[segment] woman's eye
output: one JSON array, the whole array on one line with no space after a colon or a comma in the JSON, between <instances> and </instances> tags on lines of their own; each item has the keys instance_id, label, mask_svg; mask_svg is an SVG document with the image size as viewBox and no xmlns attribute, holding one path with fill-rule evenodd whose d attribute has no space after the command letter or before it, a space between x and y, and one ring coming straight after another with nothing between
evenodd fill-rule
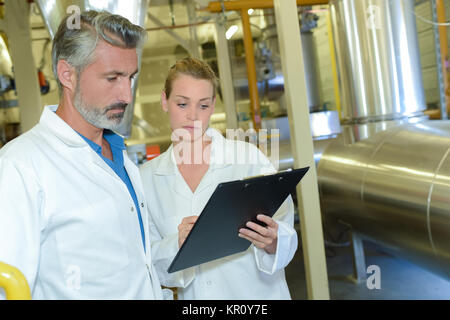
<instances>
[{"instance_id":1,"label":"woman's eye","mask_svg":"<svg viewBox=\"0 0 450 320\"><path fill-rule=\"evenodd\" d=\"M201 105L201 109L205 109L209 108L209 105Z\"/></svg>"},{"instance_id":2,"label":"woman's eye","mask_svg":"<svg viewBox=\"0 0 450 320\"><path fill-rule=\"evenodd\" d=\"M184 103L178 103L177 105L181 108L187 107L186 106L186 104Z\"/></svg>"}]
</instances>

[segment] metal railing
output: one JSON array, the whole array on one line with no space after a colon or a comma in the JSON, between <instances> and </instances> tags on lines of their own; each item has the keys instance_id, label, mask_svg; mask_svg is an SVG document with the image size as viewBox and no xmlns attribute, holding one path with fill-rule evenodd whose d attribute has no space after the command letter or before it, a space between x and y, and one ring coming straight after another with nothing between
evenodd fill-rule
<instances>
[{"instance_id":1,"label":"metal railing","mask_svg":"<svg viewBox=\"0 0 450 320\"><path fill-rule=\"evenodd\" d=\"M12 266L2 262L0 262L0 288L3 288L5 292L7 300L31 300L31 294L29 286L27 281L23 274L16 268Z\"/></svg>"}]
</instances>

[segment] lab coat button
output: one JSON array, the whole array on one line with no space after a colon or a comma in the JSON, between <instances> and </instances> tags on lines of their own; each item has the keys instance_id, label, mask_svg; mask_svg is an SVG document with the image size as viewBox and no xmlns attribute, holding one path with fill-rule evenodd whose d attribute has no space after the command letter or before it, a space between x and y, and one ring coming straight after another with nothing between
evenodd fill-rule
<instances>
[{"instance_id":1,"label":"lab coat button","mask_svg":"<svg viewBox=\"0 0 450 320\"><path fill-rule=\"evenodd\" d=\"M134 207L131 207L131 212L134 212Z\"/></svg>"},{"instance_id":2,"label":"lab coat button","mask_svg":"<svg viewBox=\"0 0 450 320\"><path fill-rule=\"evenodd\" d=\"M209 286L213 283L209 280L206 282L208 286Z\"/></svg>"},{"instance_id":3,"label":"lab coat button","mask_svg":"<svg viewBox=\"0 0 450 320\"><path fill-rule=\"evenodd\" d=\"M141 203L141 207L144 207L144 203Z\"/></svg>"}]
</instances>

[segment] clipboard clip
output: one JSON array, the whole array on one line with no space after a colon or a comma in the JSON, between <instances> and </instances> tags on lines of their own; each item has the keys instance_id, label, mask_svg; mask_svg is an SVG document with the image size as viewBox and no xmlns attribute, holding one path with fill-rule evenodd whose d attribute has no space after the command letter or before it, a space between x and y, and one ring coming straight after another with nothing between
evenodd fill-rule
<instances>
[{"instance_id":1,"label":"clipboard clip","mask_svg":"<svg viewBox=\"0 0 450 320\"><path fill-rule=\"evenodd\" d=\"M277 173L270 173L258 175L246 177L240 180L243 181L251 179L260 177L269 176L275 174L283 173L285 172L289 172L293 170L290 168L288 168L288 169L276 172ZM280 180L283 178L281 177L279 178L281 178ZM248 184L244 185L247 186L247 185Z\"/></svg>"}]
</instances>

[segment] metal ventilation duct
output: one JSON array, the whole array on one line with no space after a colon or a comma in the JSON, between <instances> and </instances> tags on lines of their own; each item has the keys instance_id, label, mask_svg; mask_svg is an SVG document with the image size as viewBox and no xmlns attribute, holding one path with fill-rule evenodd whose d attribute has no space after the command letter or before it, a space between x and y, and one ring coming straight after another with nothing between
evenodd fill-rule
<instances>
[{"instance_id":1,"label":"metal ventilation duct","mask_svg":"<svg viewBox=\"0 0 450 320\"><path fill-rule=\"evenodd\" d=\"M353 144L346 144L344 137L330 145L322 155L318 168L319 184L321 195L321 207L326 219L337 220L346 223L372 241L382 245L395 254L404 257L430 269L450 280L450 123L446 121L426 121L416 124L407 124L395 126L372 137Z\"/></svg>"},{"instance_id":2,"label":"metal ventilation duct","mask_svg":"<svg viewBox=\"0 0 450 320\"><path fill-rule=\"evenodd\" d=\"M337 59L339 68L340 88L342 103L342 118L349 123L357 123L382 120L387 120L416 115L426 109L414 11L414 0L338 0L330 2L330 6Z\"/></svg>"}]
</instances>

